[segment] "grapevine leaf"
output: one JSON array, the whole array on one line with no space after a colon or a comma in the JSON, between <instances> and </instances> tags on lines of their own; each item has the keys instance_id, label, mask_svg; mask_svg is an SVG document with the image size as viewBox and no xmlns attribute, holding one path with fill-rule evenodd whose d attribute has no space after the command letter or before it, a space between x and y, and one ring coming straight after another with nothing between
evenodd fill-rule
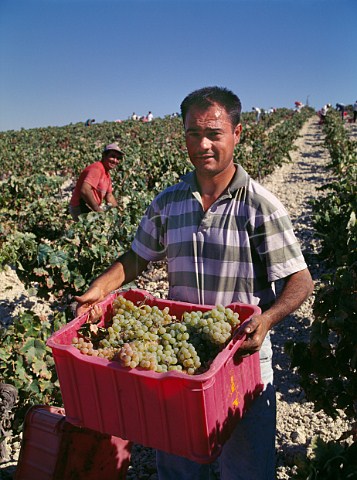
<instances>
[{"instance_id":1,"label":"grapevine leaf","mask_svg":"<svg viewBox=\"0 0 357 480\"><path fill-rule=\"evenodd\" d=\"M41 277L42 276L46 276L48 275L48 271L43 268L34 268L33 271L33 273L37 276Z\"/></svg>"},{"instance_id":2,"label":"grapevine leaf","mask_svg":"<svg viewBox=\"0 0 357 480\"><path fill-rule=\"evenodd\" d=\"M16 366L16 376L20 381L24 383L28 381L28 379L25 368L22 365L18 364Z\"/></svg>"},{"instance_id":3,"label":"grapevine leaf","mask_svg":"<svg viewBox=\"0 0 357 480\"><path fill-rule=\"evenodd\" d=\"M40 393L40 391L37 379L35 378L30 384L28 390L33 393L36 394Z\"/></svg>"},{"instance_id":4,"label":"grapevine leaf","mask_svg":"<svg viewBox=\"0 0 357 480\"><path fill-rule=\"evenodd\" d=\"M69 282L71 278L71 273L67 265L62 265L61 272L61 277L63 282Z\"/></svg>"},{"instance_id":5,"label":"grapevine leaf","mask_svg":"<svg viewBox=\"0 0 357 480\"><path fill-rule=\"evenodd\" d=\"M12 352L9 350L3 349L5 348L0 348L0 361L4 363L4 364L11 358Z\"/></svg>"},{"instance_id":6,"label":"grapevine leaf","mask_svg":"<svg viewBox=\"0 0 357 480\"><path fill-rule=\"evenodd\" d=\"M20 350L20 354L21 353L27 358L29 363L33 362L35 358L43 358L46 352L46 347L44 343L40 340L32 338L30 338L24 345Z\"/></svg>"},{"instance_id":7,"label":"grapevine leaf","mask_svg":"<svg viewBox=\"0 0 357 480\"><path fill-rule=\"evenodd\" d=\"M34 372L34 373L38 375L38 377L43 378L49 380L51 379L52 375L51 373L47 368L46 362L42 360L35 358L32 364L32 368Z\"/></svg>"},{"instance_id":8,"label":"grapevine leaf","mask_svg":"<svg viewBox=\"0 0 357 480\"><path fill-rule=\"evenodd\" d=\"M42 265L47 263L47 259L49 255L52 250L51 246L44 244L40 244L38 248L38 253L37 257L39 265Z\"/></svg>"},{"instance_id":9,"label":"grapevine leaf","mask_svg":"<svg viewBox=\"0 0 357 480\"><path fill-rule=\"evenodd\" d=\"M73 284L76 290L78 290L86 284L86 282L82 276L83 275L76 275L74 280Z\"/></svg>"},{"instance_id":10,"label":"grapevine leaf","mask_svg":"<svg viewBox=\"0 0 357 480\"><path fill-rule=\"evenodd\" d=\"M49 257L49 262L51 266L59 266L65 264L67 257L66 253L62 251L58 251L56 252L52 252Z\"/></svg>"}]
</instances>

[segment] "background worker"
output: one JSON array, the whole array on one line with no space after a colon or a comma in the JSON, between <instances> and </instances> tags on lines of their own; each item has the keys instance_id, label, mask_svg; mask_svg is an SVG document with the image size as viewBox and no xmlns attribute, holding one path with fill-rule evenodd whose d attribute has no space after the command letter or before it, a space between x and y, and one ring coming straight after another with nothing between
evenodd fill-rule
<instances>
[{"instance_id":1,"label":"background worker","mask_svg":"<svg viewBox=\"0 0 357 480\"><path fill-rule=\"evenodd\" d=\"M341 113L341 117L342 121L344 121L345 111L346 107L345 104L340 103L336 103L336 110Z\"/></svg>"},{"instance_id":2,"label":"background worker","mask_svg":"<svg viewBox=\"0 0 357 480\"><path fill-rule=\"evenodd\" d=\"M326 117L328 112L331 107L331 104L325 104L321 109L319 113L320 119L320 124L324 124L326 120Z\"/></svg>"},{"instance_id":3,"label":"background worker","mask_svg":"<svg viewBox=\"0 0 357 480\"><path fill-rule=\"evenodd\" d=\"M110 171L118 165L123 158L124 154L117 144L113 143L106 146L102 154L102 159L86 167L80 175L73 192L70 203L69 210L74 220L78 221L79 215L93 211L99 212L103 211L102 205L104 200L110 207L117 207L118 204L112 192L113 191Z\"/></svg>"},{"instance_id":4,"label":"background worker","mask_svg":"<svg viewBox=\"0 0 357 480\"><path fill-rule=\"evenodd\" d=\"M240 122L241 102L233 92L219 87L208 87L193 92L185 98L181 105L187 150L194 170L183 177L180 182L166 189L155 198L143 216L130 250L124 254L93 282L85 294L74 298L78 302L77 315L90 309L112 291L133 280L146 269L149 262L167 259L170 299L197 304L226 305L235 302L259 305L262 313L251 318L243 330L247 336L238 351L239 355L246 356L259 351L263 390L237 425L219 456L220 480L273 480L275 476L275 446L276 414L275 391L273 386L272 349L269 330L299 307L312 292L313 283L286 210L277 198L251 178L244 169L233 161L234 148L239 142L242 129ZM157 467L159 480L209 480L211 466L157 450ZM285 286L276 298L274 282L284 278Z\"/></svg>"},{"instance_id":5,"label":"background worker","mask_svg":"<svg viewBox=\"0 0 357 480\"><path fill-rule=\"evenodd\" d=\"M252 107L252 110L256 113L256 117L255 119L256 123L259 123L261 116L261 109L257 107Z\"/></svg>"}]
</instances>

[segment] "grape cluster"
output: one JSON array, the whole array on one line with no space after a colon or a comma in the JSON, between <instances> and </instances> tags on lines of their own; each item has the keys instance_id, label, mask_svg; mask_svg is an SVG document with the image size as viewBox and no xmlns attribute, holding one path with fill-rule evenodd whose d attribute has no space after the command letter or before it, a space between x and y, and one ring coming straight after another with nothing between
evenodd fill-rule
<instances>
[{"instance_id":1,"label":"grape cluster","mask_svg":"<svg viewBox=\"0 0 357 480\"><path fill-rule=\"evenodd\" d=\"M161 373L175 370L184 372L191 375L201 373L207 368L217 354L227 343L231 339L233 331L240 322L238 314L230 309L220 305L207 312L197 311L185 312L180 320L170 314L168 306L162 310L155 306L150 306L146 304L137 305L120 295L113 301L113 318L104 338L102 336L96 343L94 337L90 338L79 336L74 338L72 343L81 353L119 361L123 366L131 368L139 367Z\"/></svg>"}]
</instances>

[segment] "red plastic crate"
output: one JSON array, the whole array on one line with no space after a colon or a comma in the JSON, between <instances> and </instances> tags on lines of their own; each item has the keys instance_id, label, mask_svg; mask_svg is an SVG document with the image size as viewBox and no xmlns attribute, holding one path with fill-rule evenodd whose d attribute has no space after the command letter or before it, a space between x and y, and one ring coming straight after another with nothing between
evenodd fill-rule
<instances>
[{"instance_id":1,"label":"red plastic crate","mask_svg":"<svg viewBox=\"0 0 357 480\"><path fill-rule=\"evenodd\" d=\"M259 359L259 353L243 358L234 355L244 338L236 336L217 356L206 373L192 376L178 371L159 373L138 368L132 369L122 366L116 361L83 355L71 343L81 325L88 319L88 313L73 320L49 338L47 343L52 349L68 421L74 424L127 439L142 445L186 457L200 463L210 463L218 456L226 440L253 400L262 390ZM206 311L215 307L158 299L143 290L134 289L109 295L101 304L104 312L99 326L106 325L112 317L112 302L119 294L137 304L143 301L152 306L156 305L161 309L169 306L170 314L180 318L183 312L197 310ZM240 315L241 322L247 320L255 313L261 313L258 306L234 303L228 306Z\"/></svg>"},{"instance_id":2,"label":"red plastic crate","mask_svg":"<svg viewBox=\"0 0 357 480\"><path fill-rule=\"evenodd\" d=\"M19 459L14 480L115 480L124 480L130 463L131 442L105 434L99 433L86 428L77 427L67 422L64 408L39 405L30 408L26 415L23 431L23 436Z\"/></svg>"}]
</instances>

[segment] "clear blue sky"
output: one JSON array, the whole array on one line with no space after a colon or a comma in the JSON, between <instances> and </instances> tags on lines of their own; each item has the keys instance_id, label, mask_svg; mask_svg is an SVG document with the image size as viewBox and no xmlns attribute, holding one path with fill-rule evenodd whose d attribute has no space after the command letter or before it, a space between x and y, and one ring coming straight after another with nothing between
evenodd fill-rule
<instances>
[{"instance_id":1,"label":"clear blue sky","mask_svg":"<svg viewBox=\"0 0 357 480\"><path fill-rule=\"evenodd\" d=\"M0 0L0 130L67 125L95 117L97 123L127 118L134 112L145 116L149 110L159 117L178 111L183 97L196 88L214 84L231 88L241 99L244 111L250 111L253 106L293 108L295 99L319 109L326 102L352 104L357 98L357 0Z\"/></svg>"}]
</instances>

